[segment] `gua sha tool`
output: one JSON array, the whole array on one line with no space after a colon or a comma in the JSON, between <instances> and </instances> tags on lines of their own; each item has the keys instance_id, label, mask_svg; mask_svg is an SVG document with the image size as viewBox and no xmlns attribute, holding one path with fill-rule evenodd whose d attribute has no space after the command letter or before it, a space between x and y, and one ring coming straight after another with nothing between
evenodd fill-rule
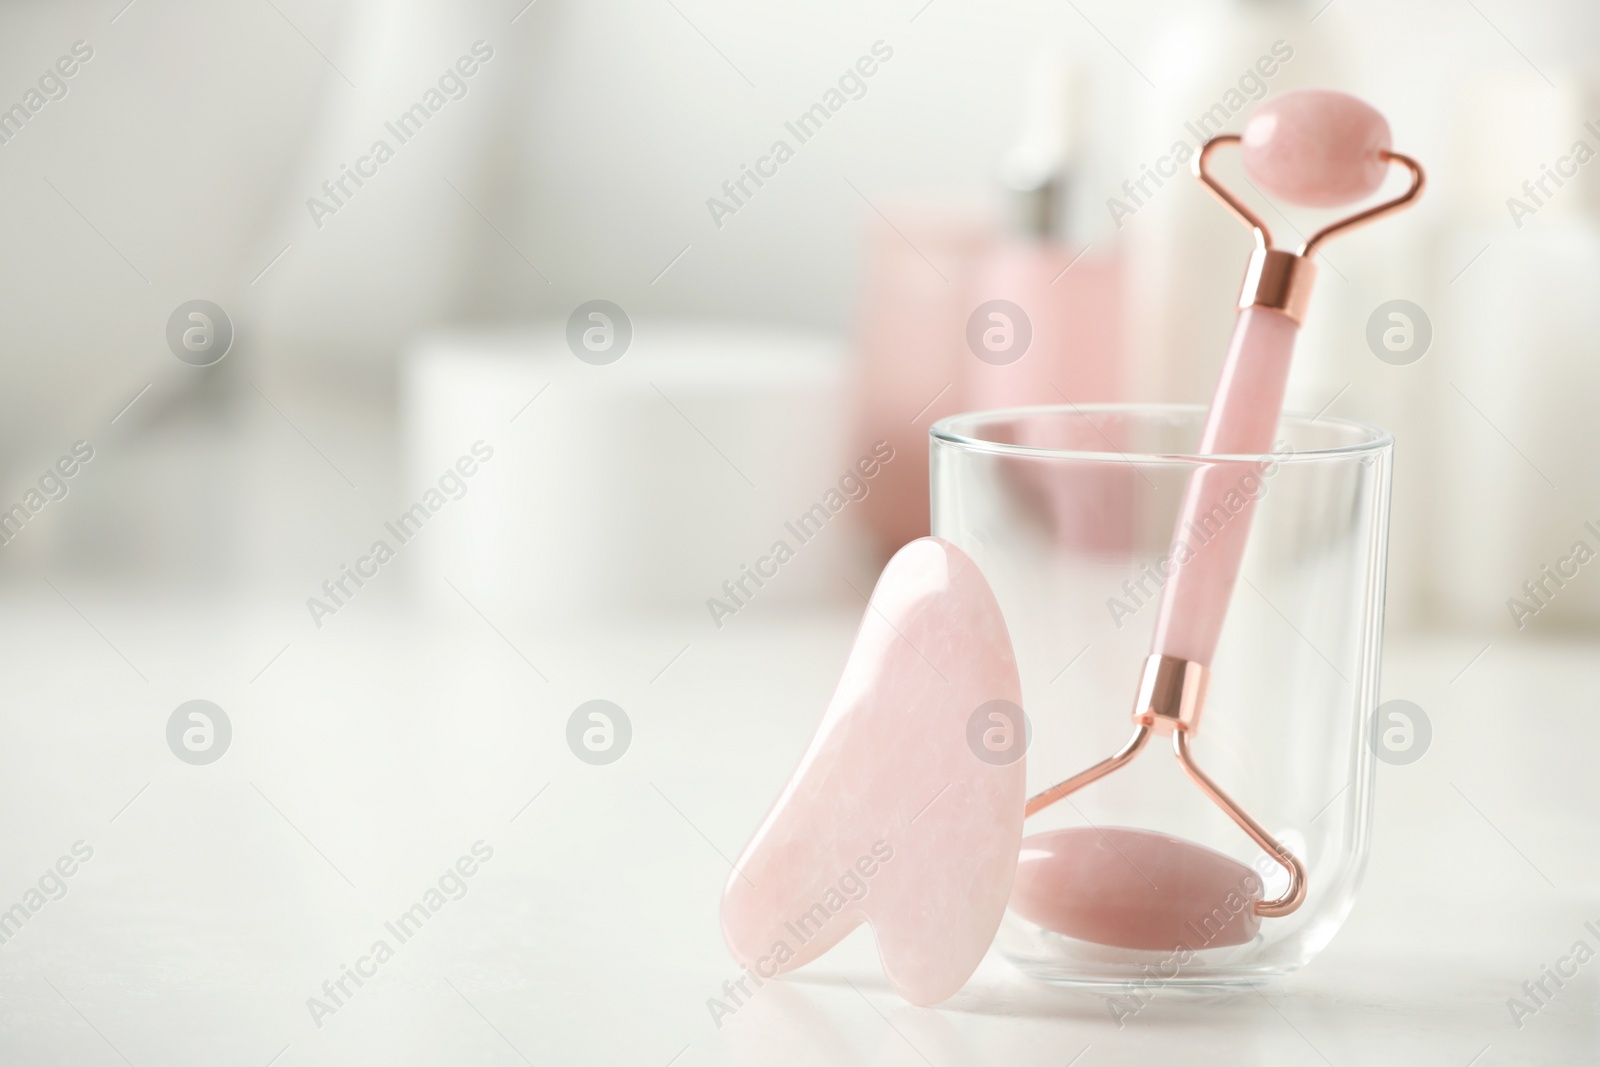
<instances>
[{"instance_id":1,"label":"gua sha tool","mask_svg":"<svg viewBox=\"0 0 1600 1067\"><path fill-rule=\"evenodd\" d=\"M1032 815L1130 762L1154 735L1171 735L1177 759L1191 780L1288 874L1287 888L1275 899L1262 899L1263 881L1251 868L1196 844L1148 831L1092 827L1032 835L1023 841L1011 907L1038 925L1081 940L1133 949L1165 950L1242 944L1255 936L1261 918L1287 916L1303 903L1307 891L1305 866L1195 764L1189 743L1199 725L1212 660L1248 536L1255 494L1240 483L1255 465L1218 459L1190 475L1173 544L1174 572L1164 587L1153 644L1138 687L1132 737L1118 753L1029 799L1025 814ZM1330 237L1407 206L1420 195L1425 177L1416 161L1390 150L1390 129L1381 114L1352 95L1326 90L1299 90L1269 100L1248 120L1243 135L1221 135L1207 142L1195 160L1196 177L1253 232L1255 241L1223 370L1204 425L1198 453L1220 457L1269 453L1281 407L1296 335L1307 307L1316 268L1310 256ZM1262 190L1292 204L1323 207L1344 205L1376 192L1393 162L1409 170L1412 183L1403 194L1320 229L1294 253L1273 247L1267 224L1217 181L1208 166L1217 148L1240 144L1245 173ZM1233 516L1195 550L1186 545L1184 532L1202 529L1217 506ZM1241 511L1222 505L1229 492L1245 499ZM1231 916L1219 930L1209 916ZM1191 943L1203 929L1204 946Z\"/></svg>"},{"instance_id":2,"label":"gua sha tool","mask_svg":"<svg viewBox=\"0 0 1600 1067\"><path fill-rule=\"evenodd\" d=\"M977 759L967 740L975 712L998 700L1020 710L1021 692L1011 641L995 597L974 562L950 542L924 537L903 547L882 571L831 703L799 766L738 860L724 890L721 911L723 935L735 958L761 981L811 962L864 921L872 926L889 984L913 1005L933 1004L958 991L982 960L1003 917L1016 867L1026 789L1021 745L1010 763Z\"/></svg>"}]
</instances>

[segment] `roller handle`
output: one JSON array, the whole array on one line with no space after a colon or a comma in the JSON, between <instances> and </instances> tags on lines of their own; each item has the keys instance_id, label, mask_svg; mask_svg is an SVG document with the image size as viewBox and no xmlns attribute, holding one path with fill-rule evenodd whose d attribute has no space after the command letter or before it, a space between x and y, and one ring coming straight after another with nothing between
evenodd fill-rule
<instances>
[{"instance_id":1,"label":"roller handle","mask_svg":"<svg viewBox=\"0 0 1600 1067\"><path fill-rule=\"evenodd\" d=\"M1223 461L1201 465L1190 477L1170 549L1169 578L1163 587L1152 652L1210 666L1237 578L1250 527L1255 501L1264 492L1271 465L1260 461ZM1299 324L1282 311L1263 307L1247 307L1238 315L1220 380L1209 409L1197 453L1203 455L1263 455L1272 450Z\"/></svg>"}]
</instances>

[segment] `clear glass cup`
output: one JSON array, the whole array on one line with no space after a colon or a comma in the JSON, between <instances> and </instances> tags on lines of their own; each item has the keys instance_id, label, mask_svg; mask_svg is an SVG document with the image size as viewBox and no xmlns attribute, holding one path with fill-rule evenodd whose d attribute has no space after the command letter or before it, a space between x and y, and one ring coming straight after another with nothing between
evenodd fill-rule
<instances>
[{"instance_id":1,"label":"clear glass cup","mask_svg":"<svg viewBox=\"0 0 1600 1067\"><path fill-rule=\"evenodd\" d=\"M1382 429L1338 419L1284 416L1272 455L1204 458L1193 455L1205 414L1200 406L1071 405L969 413L942 419L931 428L932 531L974 558L995 591L1015 648L1031 737L1026 755L1029 796L1117 752L1133 733L1130 713L1155 626L1163 572L1189 475L1207 463L1251 465L1260 473L1248 541L1214 660L1205 711L1191 743L1196 763L1302 861L1307 871L1307 898L1288 916L1262 919L1254 938L1236 946L1146 951L1096 944L1054 933L1008 911L997 944L1024 972L1043 980L1105 986L1230 984L1290 973L1326 946L1348 914L1364 871L1370 839L1392 440ZM1257 871L1270 898L1287 886L1288 875L1196 787L1158 737L1129 764L1027 820L1024 835L1068 827L1133 827L1170 834L1225 854Z\"/></svg>"}]
</instances>

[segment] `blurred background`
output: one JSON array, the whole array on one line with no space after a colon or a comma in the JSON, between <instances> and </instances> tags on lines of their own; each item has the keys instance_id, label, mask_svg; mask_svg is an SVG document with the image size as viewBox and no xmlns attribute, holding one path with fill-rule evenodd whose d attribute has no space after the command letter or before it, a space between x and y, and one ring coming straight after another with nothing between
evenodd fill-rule
<instances>
[{"instance_id":1,"label":"blurred background","mask_svg":"<svg viewBox=\"0 0 1600 1067\"><path fill-rule=\"evenodd\" d=\"M0 1048L20 1062L787 1062L946 1062L1065 1062L1092 1041L1091 1063L1211 1048L1215 1063L1363 1062L1576 1062L1600 1027L1594 968L1526 1028L1503 1005L1596 921L1592 766L1600 596L1600 162L1600 7L1575 0L1146 0L738 3L733 0L14 0L0 9L0 630L8 692L0 757L0 908L81 837L99 858L0 952ZM1380 424L1396 437L1383 696L1413 699L1434 717L1430 758L1383 769L1369 890L1325 960L1267 999L1157 1004L1122 1038L1100 1008L990 962L948 1012L906 1009L884 985L869 943L769 992L743 1033L712 1028L703 1003L735 969L717 935L717 890L825 706L876 572L896 546L927 531L927 428L957 411L1012 404L1206 401L1222 361L1251 237L1187 176L1194 150L1271 93L1334 86L1371 100L1430 177L1420 206L1327 245L1289 391L1294 410ZM480 837L499 857L424 944L325 1028L306 1002ZM633 716L634 749L608 769L572 742L573 709L603 697ZM233 718L208 768L181 741L183 703L205 697ZM1263 205L1279 244L1299 245L1320 214ZM1221 173L1263 206L1229 156Z\"/></svg>"},{"instance_id":2,"label":"blurred background","mask_svg":"<svg viewBox=\"0 0 1600 1067\"><path fill-rule=\"evenodd\" d=\"M74 441L90 441L96 459L5 548L7 581L31 583L37 570L117 587L264 593L290 617L477 438L500 443L512 458L382 584L432 596L449 567L511 610L696 612L877 439L898 450L878 486L762 603L847 601L842 560L866 573L926 518L917 469L927 425L944 413L999 403L1206 399L1219 364L1250 237L1186 176L1199 132L1238 127L1251 101L1299 85L1339 85L1374 101L1391 120L1396 145L1428 163L1431 187L1419 209L1328 246L1291 391L1291 407L1381 423L1398 438L1389 596L1391 628L1465 627L1507 639L1600 622L1600 583L1576 578L1531 619L1507 604L1570 550L1600 509L1593 455L1600 241L1591 157L1600 144L1590 56L1600 15L1582 4L1236 2L1162 5L831 5L753 12L736 5L350 2L218 5L140 0L117 12L98 4L8 5L0 47L17 99L80 40L93 54L0 148L6 224L2 499L15 502ZM987 384L962 332L980 302L1009 295L1036 324L1035 380ZM163 330L177 306L199 297L223 307L236 336L223 362L196 368L174 359ZM570 315L593 299L611 300L632 324L631 352L608 367L573 360L562 337ZM1369 320L1395 299L1424 315L1425 347L1385 362L1368 342ZM1268 210L1284 244L1310 231L1314 215ZM443 106L408 128L392 124L431 89ZM474 47L493 56L440 83Z\"/></svg>"}]
</instances>

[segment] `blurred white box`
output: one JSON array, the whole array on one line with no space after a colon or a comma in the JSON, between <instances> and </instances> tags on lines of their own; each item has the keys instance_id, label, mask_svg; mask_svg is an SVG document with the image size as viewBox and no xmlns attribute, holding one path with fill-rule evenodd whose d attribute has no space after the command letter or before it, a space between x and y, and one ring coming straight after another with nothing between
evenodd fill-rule
<instances>
[{"instance_id":1,"label":"blurred white box","mask_svg":"<svg viewBox=\"0 0 1600 1067\"><path fill-rule=\"evenodd\" d=\"M591 365L574 355L559 323L534 331L439 334L417 341L404 362L402 410L407 443L407 509L483 441L493 452L453 494L402 549L425 596L455 598L445 579L484 609L553 621L642 610L697 611L714 626L707 599L720 596L781 539L790 543L794 556L758 587L746 579L739 606L848 598L845 564L859 539L852 507L845 507L814 537L801 545L786 526L822 499L856 458L843 454L848 417L842 347L836 340L716 326L636 324L626 354L609 365Z\"/></svg>"}]
</instances>

